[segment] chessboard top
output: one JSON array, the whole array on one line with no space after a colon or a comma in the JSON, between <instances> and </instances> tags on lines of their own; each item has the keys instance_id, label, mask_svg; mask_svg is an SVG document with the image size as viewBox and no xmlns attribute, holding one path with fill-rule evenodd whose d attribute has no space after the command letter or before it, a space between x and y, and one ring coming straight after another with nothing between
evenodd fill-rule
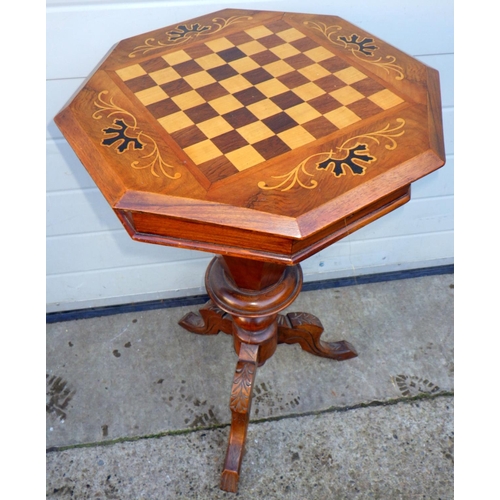
<instances>
[{"instance_id":1,"label":"chessboard top","mask_svg":"<svg viewBox=\"0 0 500 500\"><path fill-rule=\"evenodd\" d=\"M71 101L58 115L55 121L132 237L139 240L292 263L296 262L409 200L410 183L444 165L439 80L437 72L339 17L228 9L131 38L118 43Z\"/></svg>"}]
</instances>

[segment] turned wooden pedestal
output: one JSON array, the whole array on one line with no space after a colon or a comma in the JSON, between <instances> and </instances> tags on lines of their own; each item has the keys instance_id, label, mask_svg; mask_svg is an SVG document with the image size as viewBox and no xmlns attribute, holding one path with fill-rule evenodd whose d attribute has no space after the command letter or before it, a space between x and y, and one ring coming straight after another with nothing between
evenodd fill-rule
<instances>
[{"instance_id":1,"label":"turned wooden pedestal","mask_svg":"<svg viewBox=\"0 0 500 500\"><path fill-rule=\"evenodd\" d=\"M217 255L206 274L206 288L212 300L196 314L190 313L180 323L191 332L207 335L222 332L232 335L238 359L230 401L232 424L221 489L236 491L249 416L256 369L271 357L279 343L296 343L312 354L342 361L357 356L353 347L346 341L327 343L320 340L323 328L319 320L308 313L279 314L299 293L302 281L300 262L409 201L411 183L443 166L445 158L438 72L341 18L323 15L227 9L122 40L115 46L54 120L131 236L136 241L203 251Z\"/></svg>"},{"instance_id":2,"label":"turned wooden pedestal","mask_svg":"<svg viewBox=\"0 0 500 500\"><path fill-rule=\"evenodd\" d=\"M316 355L337 360L344 360L357 356L355 349L346 341L327 343L320 340L323 327L317 318L307 313L290 313L285 316L277 314L291 304L300 292L302 281L301 265L289 266L271 264L239 258L219 257L213 259L207 270L205 282L207 291L211 299L197 314L189 313L178 323L190 332L205 335L214 335L220 331L233 336L235 350L238 356L229 405L232 415L231 431L220 486L225 491L236 492L237 488L251 408L252 394L257 368L265 363L274 353L279 343L299 343L304 350Z\"/></svg>"}]
</instances>

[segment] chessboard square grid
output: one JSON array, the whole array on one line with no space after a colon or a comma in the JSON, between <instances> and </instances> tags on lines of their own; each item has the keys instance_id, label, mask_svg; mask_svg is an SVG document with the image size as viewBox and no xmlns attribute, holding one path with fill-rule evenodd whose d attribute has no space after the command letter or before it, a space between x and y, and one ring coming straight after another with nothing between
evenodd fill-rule
<instances>
[{"instance_id":1,"label":"chessboard square grid","mask_svg":"<svg viewBox=\"0 0 500 500\"><path fill-rule=\"evenodd\" d=\"M286 62L282 60L279 60L272 63L265 65L264 68L267 72L275 78L294 71L294 69L291 65Z\"/></svg>"},{"instance_id":2,"label":"chessboard square grid","mask_svg":"<svg viewBox=\"0 0 500 500\"><path fill-rule=\"evenodd\" d=\"M200 72L203 68L198 64L197 64L195 60L190 60L185 62L178 64L174 66L175 71L182 77L185 77L194 73L196 73Z\"/></svg>"},{"instance_id":3,"label":"chessboard square grid","mask_svg":"<svg viewBox=\"0 0 500 500\"><path fill-rule=\"evenodd\" d=\"M202 122L215 117L219 115L208 103L204 102L203 104L200 104L191 108L184 110L184 112L192 121L197 123Z\"/></svg>"},{"instance_id":4,"label":"chessboard square grid","mask_svg":"<svg viewBox=\"0 0 500 500\"><path fill-rule=\"evenodd\" d=\"M171 66L192 60L191 56L188 54L183 50L181 50L161 56L164 60L165 61Z\"/></svg>"},{"instance_id":5,"label":"chessboard square grid","mask_svg":"<svg viewBox=\"0 0 500 500\"><path fill-rule=\"evenodd\" d=\"M223 118L235 128L241 127L256 121L259 119L245 107L241 107L241 108L223 115L222 114Z\"/></svg>"},{"instance_id":6,"label":"chessboard square grid","mask_svg":"<svg viewBox=\"0 0 500 500\"><path fill-rule=\"evenodd\" d=\"M266 26L260 26L157 57L140 64L135 64L117 71L118 75L197 166L213 180L218 180L251 167L326 136L336 131L401 103L402 99L293 27L282 21L277 21ZM221 169L221 178L217 174L217 168Z\"/></svg>"},{"instance_id":7,"label":"chessboard square grid","mask_svg":"<svg viewBox=\"0 0 500 500\"><path fill-rule=\"evenodd\" d=\"M213 53L196 59L197 64L205 70L209 70L227 64L224 60L215 53Z\"/></svg>"},{"instance_id":8,"label":"chessboard square grid","mask_svg":"<svg viewBox=\"0 0 500 500\"><path fill-rule=\"evenodd\" d=\"M314 81L330 74L322 65L316 63L306 67L297 70L310 81Z\"/></svg>"},{"instance_id":9,"label":"chessboard square grid","mask_svg":"<svg viewBox=\"0 0 500 500\"><path fill-rule=\"evenodd\" d=\"M135 93L136 96L141 102L144 106L148 106L150 104L156 103L160 101L165 100L168 96L163 89L159 86L153 86L155 87L148 88Z\"/></svg>"},{"instance_id":10,"label":"chessboard square grid","mask_svg":"<svg viewBox=\"0 0 500 500\"><path fill-rule=\"evenodd\" d=\"M235 129L225 120L220 115L197 124L198 128L202 131L205 136L210 139L221 135Z\"/></svg>"},{"instance_id":11,"label":"chessboard square grid","mask_svg":"<svg viewBox=\"0 0 500 500\"><path fill-rule=\"evenodd\" d=\"M135 65L128 66L124 68L116 70L116 72L123 81L127 81L134 78L148 74L139 64L133 64Z\"/></svg>"},{"instance_id":12,"label":"chessboard square grid","mask_svg":"<svg viewBox=\"0 0 500 500\"><path fill-rule=\"evenodd\" d=\"M207 46L215 52L219 52L234 47L234 44L224 37L210 41L205 42L206 47Z\"/></svg>"},{"instance_id":13,"label":"chessboard square grid","mask_svg":"<svg viewBox=\"0 0 500 500\"><path fill-rule=\"evenodd\" d=\"M239 109L243 107L242 103L236 99L233 95L229 94L210 101L210 105L215 111L221 115Z\"/></svg>"},{"instance_id":14,"label":"chessboard square grid","mask_svg":"<svg viewBox=\"0 0 500 500\"><path fill-rule=\"evenodd\" d=\"M191 146L184 148L184 152L188 155L195 164L199 164L208 161L212 160L222 155L222 153L215 145L211 140L207 139L207 140L194 144Z\"/></svg>"},{"instance_id":15,"label":"chessboard square grid","mask_svg":"<svg viewBox=\"0 0 500 500\"><path fill-rule=\"evenodd\" d=\"M254 60L247 56L243 57L245 58L238 59L230 62L229 65L236 71L241 74L246 72L260 68L260 67Z\"/></svg>"},{"instance_id":16,"label":"chessboard square grid","mask_svg":"<svg viewBox=\"0 0 500 500\"><path fill-rule=\"evenodd\" d=\"M364 98L363 94L357 91L353 87L347 86L340 89L330 92L331 96L342 104L347 106L352 103Z\"/></svg>"},{"instance_id":17,"label":"chessboard square grid","mask_svg":"<svg viewBox=\"0 0 500 500\"><path fill-rule=\"evenodd\" d=\"M185 75L184 79L192 88L196 90L202 87L204 87L214 83L216 83L216 81L210 74L205 71L202 71L186 76Z\"/></svg>"},{"instance_id":18,"label":"chessboard square grid","mask_svg":"<svg viewBox=\"0 0 500 500\"><path fill-rule=\"evenodd\" d=\"M193 125L188 127L172 133L171 135L172 137L182 149L185 149L196 144L198 144L206 140L207 138L203 132L199 129L197 125Z\"/></svg>"},{"instance_id":19,"label":"chessboard square grid","mask_svg":"<svg viewBox=\"0 0 500 500\"><path fill-rule=\"evenodd\" d=\"M281 112L281 108L268 99L263 100L248 106L247 105L247 109L260 120L271 117Z\"/></svg>"},{"instance_id":20,"label":"chessboard square grid","mask_svg":"<svg viewBox=\"0 0 500 500\"><path fill-rule=\"evenodd\" d=\"M224 80L219 83L231 94L250 88L252 85L250 81L246 78L238 74L234 76Z\"/></svg>"},{"instance_id":21,"label":"chessboard square grid","mask_svg":"<svg viewBox=\"0 0 500 500\"><path fill-rule=\"evenodd\" d=\"M223 154L227 154L231 152L245 147L248 143L236 130L232 130L219 136L213 137L212 141L218 148Z\"/></svg>"},{"instance_id":22,"label":"chessboard square grid","mask_svg":"<svg viewBox=\"0 0 500 500\"><path fill-rule=\"evenodd\" d=\"M191 91L172 97L172 99L182 110L186 110L205 103L206 102L195 90L191 90Z\"/></svg>"},{"instance_id":23,"label":"chessboard square grid","mask_svg":"<svg viewBox=\"0 0 500 500\"><path fill-rule=\"evenodd\" d=\"M331 58L336 56L331 52L325 48L321 46L318 46L318 47L302 52L308 57L315 62L320 62Z\"/></svg>"},{"instance_id":24,"label":"chessboard square grid","mask_svg":"<svg viewBox=\"0 0 500 500\"><path fill-rule=\"evenodd\" d=\"M290 147L286 145L286 143L276 135L273 136L253 144L253 146L262 156L265 160L269 160L277 156L281 155L290 151Z\"/></svg>"},{"instance_id":25,"label":"chessboard square grid","mask_svg":"<svg viewBox=\"0 0 500 500\"><path fill-rule=\"evenodd\" d=\"M223 50L219 52L218 51L219 58L220 57L227 63L246 57L246 54L243 52L237 47L231 47L231 48Z\"/></svg>"},{"instance_id":26,"label":"chessboard square grid","mask_svg":"<svg viewBox=\"0 0 500 500\"><path fill-rule=\"evenodd\" d=\"M207 101L212 101L229 94L229 92L217 82L203 87L198 87L197 92Z\"/></svg>"},{"instance_id":27,"label":"chessboard square grid","mask_svg":"<svg viewBox=\"0 0 500 500\"><path fill-rule=\"evenodd\" d=\"M264 100L266 96L256 88L252 86L249 88L235 93L233 96L245 106Z\"/></svg>"},{"instance_id":28,"label":"chessboard square grid","mask_svg":"<svg viewBox=\"0 0 500 500\"><path fill-rule=\"evenodd\" d=\"M169 67L149 73L149 76L154 80L156 84L161 85L181 78L181 76L176 72L174 68L169 66Z\"/></svg>"},{"instance_id":29,"label":"chessboard square grid","mask_svg":"<svg viewBox=\"0 0 500 500\"><path fill-rule=\"evenodd\" d=\"M310 134L307 130L299 126L292 128L278 134L278 137L286 143L291 149L295 149L304 145L312 142L316 140L314 136Z\"/></svg>"},{"instance_id":30,"label":"chessboard square grid","mask_svg":"<svg viewBox=\"0 0 500 500\"><path fill-rule=\"evenodd\" d=\"M168 98L154 103L147 106L148 111L157 119L171 115L181 110L171 99Z\"/></svg>"},{"instance_id":31,"label":"chessboard square grid","mask_svg":"<svg viewBox=\"0 0 500 500\"><path fill-rule=\"evenodd\" d=\"M282 31L276 34L285 41L288 42L296 41L297 40L306 37L303 33L292 27L284 31Z\"/></svg>"},{"instance_id":32,"label":"chessboard square grid","mask_svg":"<svg viewBox=\"0 0 500 500\"><path fill-rule=\"evenodd\" d=\"M357 82L366 78L368 76L357 69L351 66L346 68L339 71L335 72L335 76L343 81L349 85Z\"/></svg>"},{"instance_id":33,"label":"chessboard square grid","mask_svg":"<svg viewBox=\"0 0 500 500\"><path fill-rule=\"evenodd\" d=\"M270 29L266 27L261 25L256 27L245 30L246 33L254 39L257 39L265 37L273 34L273 33Z\"/></svg>"},{"instance_id":34,"label":"chessboard square grid","mask_svg":"<svg viewBox=\"0 0 500 500\"><path fill-rule=\"evenodd\" d=\"M306 102L302 103L287 109L286 113L299 124L301 125L312 120L321 116L321 113L320 113Z\"/></svg>"},{"instance_id":35,"label":"chessboard square grid","mask_svg":"<svg viewBox=\"0 0 500 500\"><path fill-rule=\"evenodd\" d=\"M294 47L293 45L286 43L285 44L279 45L270 49L270 51L281 59L283 59L294 56L300 54L299 50Z\"/></svg>"},{"instance_id":36,"label":"chessboard square grid","mask_svg":"<svg viewBox=\"0 0 500 500\"><path fill-rule=\"evenodd\" d=\"M297 126L297 122L284 112L279 113L269 117L262 120L266 126L270 128L275 134L282 132L290 128Z\"/></svg>"},{"instance_id":37,"label":"chessboard square grid","mask_svg":"<svg viewBox=\"0 0 500 500\"><path fill-rule=\"evenodd\" d=\"M278 80L274 79L260 83L254 86L267 97L270 98L289 91L289 88Z\"/></svg>"},{"instance_id":38,"label":"chessboard square grid","mask_svg":"<svg viewBox=\"0 0 500 500\"><path fill-rule=\"evenodd\" d=\"M259 42L268 49L273 49L271 48L276 47L283 44L283 39L274 34L259 39Z\"/></svg>"},{"instance_id":39,"label":"chessboard square grid","mask_svg":"<svg viewBox=\"0 0 500 500\"><path fill-rule=\"evenodd\" d=\"M243 52L248 56L252 56L252 55L266 51L266 47L265 47L260 43L256 40L252 41L239 46L239 49Z\"/></svg>"},{"instance_id":40,"label":"chessboard square grid","mask_svg":"<svg viewBox=\"0 0 500 500\"><path fill-rule=\"evenodd\" d=\"M188 127L195 123L182 111L171 114L167 116L158 119L158 121L163 128L170 134L178 131Z\"/></svg>"},{"instance_id":41,"label":"chessboard square grid","mask_svg":"<svg viewBox=\"0 0 500 500\"><path fill-rule=\"evenodd\" d=\"M346 107L342 105L342 107L336 109L323 115L326 118L337 127L340 129L348 126L362 119Z\"/></svg>"},{"instance_id":42,"label":"chessboard square grid","mask_svg":"<svg viewBox=\"0 0 500 500\"><path fill-rule=\"evenodd\" d=\"M265 161L264 157L251 145L246 146L231 152L226 155L230 162L240 171L244 170L251 167L261 163Z\"/></svg>"},{"instance_id":43,"label":"chessboard square grid","mask_svg":"<svg viewBox=\"0 0 500 500\"><path fill-rule=\"evenodd\" d=\"M304 102L299 96L292 91L288 91L278 95L271 98L274 103L282 109L285 110L291 107L295 106Z\"/></svg>"},{"instance_id":44,"label":"chessboard square grid","mask_svg":"<svg viewBox=\"0 0 500 500\"><path fill-rule=\"evenodd\" d=\"M398 96L387 89L385 89L372 95L367 98L385 110L386 110L404 102L403 99Z\"/></svg>"},{"instance_id":45,"label":"chessboard square grid","mask_svg":"<svg viewBox=\"0 0 500 500\"><path fill-rule=\"evenodd\" d=\"M292 91L303 100L306 101L313 99L322 95L326 93L326 91L317 85L313 81L308 83L300 86L293 89Z\"/></svg>"},{"instance_id":46,"label":"chessboard square grid","mask_svg":"<svg viewBox=\"0 0 500 500\"><path fill-rule=\"evenodd\" d=\"M324 137L340 129L339 128L322 116L303 124L302 125L304 128L306 130L317 139Z\"/></svg>"},{"instance_id":47,"label":"chessboard square grid","mask_svg":"<svg viewBox=\"0 0 500 500\"><path fill-rule=\"evenodd\" d=\"M252 85L256 85L263 82L273 79L273 76L263 68L261 67L244 73L243 75Z\"/></svg>"},{"instance_id":48,"label":"chessboard square grid","mask_svg":"<svg viewBox=\"0 0 500 500\"><path fill-rule=\"evenodd\" d=\"M253 144L263 140L271 137L275 135L262 121L257 121L252 123L238 129L239 134L250 144Z\"/></svg>"}]
</instances>

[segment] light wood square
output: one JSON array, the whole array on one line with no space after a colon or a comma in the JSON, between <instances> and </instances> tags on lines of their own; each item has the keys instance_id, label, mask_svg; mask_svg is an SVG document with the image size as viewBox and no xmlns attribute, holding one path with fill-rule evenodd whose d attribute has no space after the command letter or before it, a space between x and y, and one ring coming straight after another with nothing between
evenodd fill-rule
<instances>
[{"instance_id":1,"label":"light wood square","mask_svg":"<svg viewBox=\"0 0 500 500\"><path fill-rule=\"evenodd\" d=\"M230 62L229 65L239 73L244 73L256 69L261 66L249 57L243 57L245 58L238 59Z\"/></svg>"},{"instance_id":2,"label":"light wood square","mask_svg":"<svg viewBox=\"0 0 500 500\"><path fill-rule=\"evenodd\" d=\"M254 144L260 141L268 138L274 135L274 134L265 124L260 121L257 121L240 128L238 128L238 132L249 144Z\"/></svg>"},{"instance_id":3,"label":"light wood square","mask_svg":"<svg viewBox=\"0 0 500 500\"><path fill-rule=\"evenodd\" d=\"M366 75L357 69L353 67L348 67L333 74L345 83L349 85L367 78L367 75Z\"/></svg>"},{"instance_id":4,"label":"light wood square","mask_svg":"<svg viewBox=\"0 0 500 500\"><path fill-rule=\"evenodd\" d=\"M209 102L210 106L221 115L235 110L244 107L233 95L227 95L213 100Z\"/></svg>"},{"instance_id":5,"label":"light wood square","mask_svg":"<svg viewBox=\"0 0 500 500\"><path fill-rule=\"evenodd\" d=\"M191 60L191 58L185 51L181 50L180 50L173 53L163 55L162 57L169 65L173 65L177 64Z\"/></svg>"},{"instance_id":6,"label":"light wood square","mask_svg":"<svg viewBox=\"0 0 500 500\"><path fill-rule=\"evenodd\" d=\"M220 57L216 54L210 54L205 56L195 59L195 62L199 64L203 69L207 70L215 68L223 65L227 63Z\"/></svg>"},{"instance_id":7,"label":"light wood square","mask_svg":"<svg viewBox=\"0 0 500 500\"><path fill-rule=\"evenodd\" d=\"M277 33L277 35L285 41L287 42L291 42L305 37L305 35L296 29L294 28L290 28L290 29Z\"/></svg>"},{"instance_id":8,"label":"light wood square","mask_svg":"<svg viewBox=\"0 0 500 500\"><path fill-rule=\"evenodd\" d=\"M334 54L325 48L323 47L319 47L312 49L305 52L303 53L312 60L316 62L320 62L334 56Z\"/></svg>"},{"instance_id":9,"label":"light wood square","mask_svg":"<svg viewBox=\"0 0 500 500\"><path fill-rule=\"evenodd\" d=\"M253 113L257 118L261 120L277 114L283 111L277 105L268 99L263 100L258 102L247 106L247 109Z\"/></svg>"},{"instance_id":10,"label":"light wood square","mask_svg":"<svg viewBox=\"0 0 500 500\"><path fill-rule=\"evenodd\" d=\"M273 32L266 27L264 26L256 26L258 27L251 28L245 31L248 35L255 39L264 38L262 37L268 36L273 34Z\"/></svg>"},{"instance_id":11,"label":"light wood square","mask_svg":"<svg viewBox=\"0 0 500 500\"><path fill-rule=\"evenodd\" d=\"M286 92L290 89L278 80L271 79L264 82L258 83L255 87L267 97L269 98Z\"/></svg>"},{"instance_id":12,"label":"light wood square","mask_svg":"<svg viewBox=\"0 0 500 500\"><path fill-rule=\"evenodd\" d=\"M317 97L326 93L325 91L312 82L307 83L291 90L300 97L305 101L311 100Z\"/></svg>"},{"instance_id":13,"label":"light wood square","mask_svg":"<svg viewBox=\"0 0 500 500\"><path fill-rule=\"evenodd\" d=\"M174 113L158 119L158 121L163 128L169 133L172 133L181 130L194 124L192 120L183 112L179 110L179 112Z\"/></svg>"},{"instance_id":14,"label":"light wood square","mask_svg":"<svg viewBox=\"0 0 500 500\"><path fill-rule=\"evenodd\" d=\"M205 42L205 45L215 52L217 52L234 47L234 44L227 39L223 37L212 41Z\"/></svg>"},{"instance_id":15,"label":"light wood square","mask_svg":"<svg viewBox=\"0 0 500 500\"><path fill-rule=\"evenodd\" d=\"M315 138L311 134L301 127L294 127L283 132L277 135L292 149L294 149L315 141Z\"/></svg>"},{"instance_id":16,"label":"light wood square","mask_svg":"<svg viewBox=\"0 0 500 500\"><path fill-rule=\"evenodd\" d=\"M268 49L256 40L253 41L249 42L248 42L238 46L238 48L248 56L250 56L264 51Z\"/></svg>"},{"instance_id":17,"label":"light wood square","mask_svg":"<svg viewBox=\"0 0 500 500\"><path fill-rule=\"evenodd\" d=\"M300 53L300 51L291 45L287 43L281 45L279 45L270 49L270 51L274 53L277 56L282 59L296 55Z\"/></svg>"},{"instance_id":18,"label":"light wood square","mask_svg":"<svg viewBox=\"0 0 500 500\"><path fill-rule=\"evenodd\" d=\"M321 78L325 76L331 75L331 73L323 67L318 64L314 64L305 67L298 70L300 73L311 81L314 81Z\"/></svg>"},{"instance_id":19,"label":"light wood square","mask_svg":"<svg viewBox=\"0 0 500 500\"><path fill-rule=\"evenodd\" d=\"M292 107L285 110L285 112L297 122L297 123L302 124L312 120L322 115L320 113L307 103L302 103Z\"/></svg>"},{"instance_id":20,"label":"light wood square","mask_svg":"<svg viewBox=\"0 0 500 500\"><path fill-rule=\"evenodd\" d=\"M294 71L294 68L282 60L281 60L268 64L262 67L273 76L276 77L275 78Z\"/></svg>"},{"instance_id":21,"label":"light wood square","mask_svg":"<svg viewBox=\"0 0 500 500\"><path fill-rule=\"evenodd\" d=\"M184 77L184 79L192 88L197 89L216 82L216 81L210 74L205 71L201 71Z\"/></svg>"},{"instance_id":22,"label":"light wood square","mask_svg":"<svg viewBox=\"0 0 500 500\"><path fill-rule=\"evenodd\" d=\"M227 91L234 94L239 91L244 90L252 86L252 84L241 75L236 75L232 77L221 81L220 80L220 85L224 87Z\"/></svg>"},{"instance_id":23,"label":"light wood square","mask_svg":"<svg viewBox=\"0 0 500 500\"><path fill-rule=\"evenodd\" d=\"M241 148L226 154L227 159L240 171L244 170L248 168L252 167L265 161L265 160L250 144Z\"/></svg>"},{"instance_id":24,"label":"light wood square","mask_svg":"<svg viewBox=\"0 0 500 500\"><path fill-rule=\"evenodd\" d=\"M152 72L148 75L155 81L156 84L161 85L181 78L179 74L171 67L169 67L156 71Z\"/></svg>"},{"instance_id":25,"label":"light wood square","mask_svg":"<svg viewBox=\"0 0 500 500\"><path fill-rule=\"evenodd\" d=\"M162 88L158 86L152 87L135 93L136 97L140 100L142 104L146 106L168 98L168 96Z\"/></svg>"},{"instance_id":26,"label":"light wood square","mask_svg":"<svg viewBox=\"0 0 500 500\"><path fill-rule=\"evenodd\" d=\"M206 140L188 147L184 149L185 153L189 156L194 163L199 165L200 164L218 157L222 156L222 152L215 146L211 140Z\"/></svg>"},{"instance_id":27,"label":"light wood square","mask_svg":"<svg viewBox=\"0 0 500 500\"><path fill-rule=\"evenodd\" d=\"M197 106L206 102L195 90L172 97L172 100L183 110L189 109L193 107Z\"/></svg>"},{"instance_id":28,"label":"light wood square","mask_svg":"<svg viewBox=\"0 0 500 500\"><path fill-rule=\"evenodd\" d=\"M207 138L211 138L216 137L234 129L226 120L220 116L218 116L213 118L197 124L197 127L204 133Z\"/></svg>"},{"instance_id":29,"label":"light wood square","mask_svg":"<svg viewBox=\"0 0 500 500\"><path fill-rule=\"evenodd\" d=\"M340 129L348 126L362 119L349 109L345 107L341 107L322 115L326 118L337 127Z\"/></svg>"},{"instance_id":30,"label":"light wood square","mask_svg":"<svg viewBox=\"0 0 500 500\"><path fill-rule=\"evenodd\" d=\"M348 105L359 100L364 98L363 94L362 94L350 86L347 86L331 92L329 94L342 104L344 105Z\"/></svg>"},{"instance_id":31,"label":"light wood square","mask_svg":"<svg viewBox=\"0 0 500 500\"><path fill-rule=\"evenodd\" d=\"M135 64L115 71L121 79L125 81L147 74L145 70L138 64Z\"/></svg>"},{"instance_id":32,"label":"light wood square","mask_svg":"<svg viewBox=\"0 0 500 500\"><path fill-rule=\"evenodd\" d=\"M367 98L385 110L387 110L405 101L398 96L387 89L385 89L372 95Z\"/></svg>"}]
</instances>

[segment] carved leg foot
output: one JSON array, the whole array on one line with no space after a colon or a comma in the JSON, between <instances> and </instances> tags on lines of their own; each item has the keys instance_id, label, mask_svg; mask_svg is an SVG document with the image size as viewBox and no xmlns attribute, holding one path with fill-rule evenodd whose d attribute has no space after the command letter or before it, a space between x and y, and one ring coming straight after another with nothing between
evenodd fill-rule
<instances>
[{"instance_id":1,"label":"carved leg foot","mask_svg":"<svg viewBox=\"0 0 500 500\"><path fill-rule=\"evenodd\" d=\"M336 360L344 360L356 357L358 354L352 345L348 341L328 342L321 341L320 337L324 330L323 326L317 317L307 313L290 313L285 316L280 314L278 317L278 343L283 343L290 344L299 343L303 350L320 357L324 357Z\"/></svg>"},{"instance_id":2,"label":"carved leg foot","mask_svg":"<svg viewBox=\"0 0 500 500\"><path fill-rule=\"evenodd\" d=\"M199 311L199 314L190 312L183 317L178 323L180 326L193 333L204 335L216 335L221 331L227 334L232 334L232 320L225 312L215 305L209 300Z\"/></svg>"},{"instance_id":3,"label":"carved leg foot","mask_svg":"<svg viewBox=\"0 0 500 500\"><path fill-rule=\"evenodd\" d=\"M230 401L230 407L232 415L231 427L229 441L220 486L222 490L235 493L238 487L239 476L246 438L251 406L251 401L254 382L257 369L257 364L259 349L259 345L250 345L242 343L240 347L239 356L234 377Z\"/></svg>"}]
</instances>

